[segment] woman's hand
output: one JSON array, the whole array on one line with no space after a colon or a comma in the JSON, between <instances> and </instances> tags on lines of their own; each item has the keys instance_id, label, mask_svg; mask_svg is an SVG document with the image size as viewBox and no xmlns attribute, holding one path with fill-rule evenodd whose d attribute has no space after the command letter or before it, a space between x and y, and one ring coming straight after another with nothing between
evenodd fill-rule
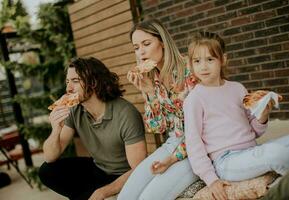
<instances>
[{"instance_id":1,"label":"woman's hand","mask_svg":"<svg viewBox=\"0 0 289 200\"><path fill-rule=\"evenodd\" d=\"M178 161L176 157L174 155L170 155L172 156L169 156L162 161L154 161L151 166L151 172L154 174L161 174L165 172L171 165Z\"/></svg>"},{"instance_id":2,"label":"woman's hand","mask_svg":"<svg viewBox=\"0 0 289 200\"><path fill-rule=\"evenodd\" d=\"M269 115L273 107L275 102L273 101L275 100L271 100L271 102L270 100L263 112L260 118L259 120L258 118L259 123L264 124L268 121Z\"/></svg>"},{"instance_id":3,"label":"woman's hand","mask_svg":"<svg viewBox=\"0 0 289 200\"><path fill-rule=\"evenodd\" d=\"M129 71L127 75L127 78L129 81L131 83L139 90L147 94L153 94L154 92L154 87L152 82L149 77L145 73L144 75L140 73L131 71Z\"/></svg>"},{"instance_id":4,"label":"woman's hand","mask_svg":"<svg viewBox=\"0 0 289 200\"><path fill-rule=\"evenodd\" d=\"M208 187L212 197L212 199L219 200L225 200L229 199L227 197L227 193L226 195L225 188L223 187L230 185L230 183L226 181L221 180L217 180L214 182Z\"/></svg>"},{"instance_id":5,"label":"woman's hand","mask_svg":"<svg viewBox=\"0 0 289 200\"><path fill-rule=\"evenodd\" d=\"M50 114L49 117L50 124L51 122L52 129L56 130L57 129L62 129L62 128L64 125L64 120L68 117L70 112L68 108L65 106L56 106Z\"/></svg>"}]
</instances>

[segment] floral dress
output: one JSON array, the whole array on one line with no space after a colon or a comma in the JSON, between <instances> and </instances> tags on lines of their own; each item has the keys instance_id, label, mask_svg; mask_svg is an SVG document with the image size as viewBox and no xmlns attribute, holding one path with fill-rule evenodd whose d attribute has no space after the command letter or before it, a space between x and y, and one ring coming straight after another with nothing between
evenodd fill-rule
<instances>
[{"instance_id":1,"label":"floral dress","mask_svg":"<svg viewBox=\"0 0 289 200\"><path fill-rule=\"evenodd\" d=\"M183 102L185 98L188 94L191 89L193 89L197 82L197 80L191 72L188 67L185 70L185 77L183 82L178 84L172 85L171 89L168 90L160 81L158 72L155 74L154 79L155 87L154 91L154 95L150 96L145 93L145 110L144 117L145 125L148 131L152 133L159 134L165 134L173 131L177 137L184 137L184 123ZM184 140L183 138L181 145L180 143L174 152L174 155L180 160L184 159L187 155Z\"/></svg>"}]
</instances>

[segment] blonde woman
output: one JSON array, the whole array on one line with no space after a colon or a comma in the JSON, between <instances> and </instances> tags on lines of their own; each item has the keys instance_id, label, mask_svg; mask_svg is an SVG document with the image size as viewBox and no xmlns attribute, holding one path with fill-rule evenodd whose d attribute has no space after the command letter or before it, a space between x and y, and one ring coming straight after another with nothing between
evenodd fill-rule
<instances>
[{"instance_id":1,"label":"blonde woman","mask_svg":"<svg viewBox=\"0 0 289 200\"><path fill-rule=\"evenodd\" d=\"M118 197L118 200L135 200L139 199L146 200L150 200L154 199L161 200L167 200L174 199L187 187L199 178L193 173L187 158L184 143L184 121L182 105L184 99L197 82L187 66L185 60L181 55L170 35L163 25L158 20L148 20L135 25L130 32L130 38L134 48L138 64L140 65L147 60L151 60L155 62L157 66L149 73L141 74L135 73L132 71L128 72L127 78L134 86L142 92L145 102L145 110L144 119L147 130L157 134L164 134L168 138L164 144L148 157L136 168L127 181ZM165 162L171 162L170 164Z\"/></svg>"}]
</instances>

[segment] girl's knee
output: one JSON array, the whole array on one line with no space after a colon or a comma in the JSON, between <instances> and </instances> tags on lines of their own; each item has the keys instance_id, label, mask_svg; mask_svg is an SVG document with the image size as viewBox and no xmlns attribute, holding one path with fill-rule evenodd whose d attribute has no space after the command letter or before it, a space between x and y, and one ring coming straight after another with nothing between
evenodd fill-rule
<instances>
[{"instance_id":1,"label":"girl's knee","mask_svg":"<svg viewBox=\"0 0 289 200\"><path fill-rule=\"evenodd\" d=\"M275 143L268 143L270 144L266 144L265 148L266 148L265 152L268 160L271 164L283 164L283 163L288 165L289 167L289 149L279 144Z\"/></svg>"}]
</instances>

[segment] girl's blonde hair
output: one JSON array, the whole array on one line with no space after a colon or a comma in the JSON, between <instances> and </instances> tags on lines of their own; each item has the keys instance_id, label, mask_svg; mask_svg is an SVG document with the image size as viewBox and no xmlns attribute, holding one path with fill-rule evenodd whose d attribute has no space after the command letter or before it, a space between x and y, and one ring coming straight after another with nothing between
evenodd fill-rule
<instances>
[{"instance_id":1,"label":"girl's blonde hair","mask_svg":"<svg viewBox=\"0 0 289 200\"><path fill-rule=\"evenodd\" d=\"M181 82L184 80L185 68L185 61L181 54L180 53L175 43L167 30L161 23L161 22L155 19L152 19L140 22L139 23L134 25L130 32L130 39L132 42L132 37L133 33L137 30L141 30L152 35L157 38L163 43L164 47L164 55L163 57L164 63L160 73L160 79L163 80L167 78L171 81L172 74L174 74L173 70L176 70L176 78L173 82ZM152 78L155 72L154 69L148 76Z\"/></svg>"},{"instance_id":2,"label":"girl's blonde hair","mask_svg":"<svg viewBox=\"0 0 289 200\"><path fill-rule=\"evenodd\" d=\"M202 32L198 32L193 34L191 38L191 41L188 47L189 61L190 66L193 66L192 59L194 55L196 49L201 46L206 46L213 57L217 58L221 61L222 65L221 70L221 78L225 78L226 62L224 59L225 51L225 44L223 40L218 34L210 32L204 32L206 31Z\"/></svg>"}]
</instances>

